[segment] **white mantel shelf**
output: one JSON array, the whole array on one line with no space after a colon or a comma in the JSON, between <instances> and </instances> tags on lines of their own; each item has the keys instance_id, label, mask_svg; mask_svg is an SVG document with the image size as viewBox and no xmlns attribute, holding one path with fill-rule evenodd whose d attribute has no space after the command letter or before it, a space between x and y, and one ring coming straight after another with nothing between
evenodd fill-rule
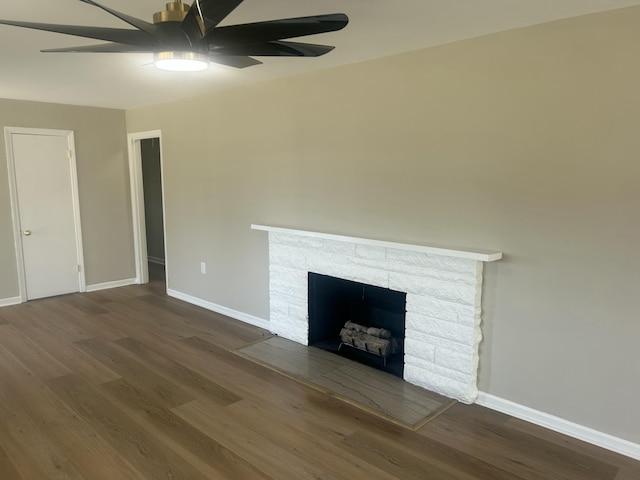
<instances>
[{"instance_id":1,"label":"white mantel shelf","mask_svg":"<svg viewBox=\"0 0 640 480\"><path fill-rule=\"evenodd\" d=\"M348 242L353 242L368 245L401 250L406 250L444 256L469 259L485 262L490 262L502 259L502 252L498 252L479 250L464 250L422 245L415 245L379 240L346 236L317 232L298 230L280 227L252 224L250 229L277 233L281 233L316 238Z\"/></svg>"}]
</instances>

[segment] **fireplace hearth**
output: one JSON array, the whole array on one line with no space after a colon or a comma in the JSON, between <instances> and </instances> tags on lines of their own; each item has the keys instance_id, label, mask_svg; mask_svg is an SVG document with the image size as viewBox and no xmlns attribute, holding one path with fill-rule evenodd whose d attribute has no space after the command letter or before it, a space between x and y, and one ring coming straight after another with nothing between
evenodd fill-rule
<instances>
[{"instance_id":1,"label":"fireplace hearth","mask_svg":"<svg viewBox=\"0 0 640 480\"><path fill-rule=\"evenodd\" d=\"M403 378L406 293L325 275L308 272L308 310L309 322L308 345L326 350L365 364Z\"/></svg>"}]
</instances>

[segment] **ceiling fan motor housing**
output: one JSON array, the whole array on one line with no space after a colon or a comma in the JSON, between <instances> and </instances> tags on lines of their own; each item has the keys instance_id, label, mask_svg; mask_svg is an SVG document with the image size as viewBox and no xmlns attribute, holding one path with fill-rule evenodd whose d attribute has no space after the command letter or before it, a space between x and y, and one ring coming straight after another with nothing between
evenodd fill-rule
<instances>
[{"instance_id":1,"label":"ceiling fan motor housing","mask_svg":"<svg viewBox=\"0 0 640 480\"><path fill-rule=\"evenodd\" d=\"M153 21L155 24L165 22L182 22L186 16L189 10L190 6L181 2L183 1L174 1L166 4L166 10L154 13L153 17Z\"/></svg>"}]
</instances>

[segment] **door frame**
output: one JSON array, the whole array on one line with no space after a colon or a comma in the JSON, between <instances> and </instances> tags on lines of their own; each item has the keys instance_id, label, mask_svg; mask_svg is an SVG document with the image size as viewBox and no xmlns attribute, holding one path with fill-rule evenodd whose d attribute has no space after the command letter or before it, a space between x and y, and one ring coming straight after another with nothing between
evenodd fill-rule
<instances>
[{"instance_id":1,"label":"door frame","mask_svg":"<svg viewBox=\"0 0 640 480\"><path fill-rule=\"evenodd\" d=\"M10 200L11 208L19 292L21 304L27 301L26 281L19 210L17 184L12 134L44 136L58 136L66 138L71 172L71 190L75 232L77 261L78 267L78 292L86 292L86 284L84 260L81 226L79 195L74 133L70 130L12 127L6 126L4 130L7 159Z\"/></svg>"},{"instance_id":2,"label":"door frame","mask_svg":"<svg viewBox=\"0 0 640 480\"><path fill-rule=\"evenodd\" d=\"M149 282L145 211L141 145L141 140L158 138L160 154L160 167L162 202L163 232L164 238L165 268L166 284L168 289L168 281L169 271L167 251L166 219L163 152L162 147L162 134L161 129L141 132L129 133L127 137L128 141L129 167L134 241L136 283L141 284Z\"/></svg>"}]
</instances>

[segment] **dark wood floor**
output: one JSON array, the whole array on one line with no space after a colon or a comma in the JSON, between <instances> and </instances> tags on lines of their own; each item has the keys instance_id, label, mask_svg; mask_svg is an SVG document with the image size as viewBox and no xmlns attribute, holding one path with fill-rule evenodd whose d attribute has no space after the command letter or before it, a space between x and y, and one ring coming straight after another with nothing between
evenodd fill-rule
<instances>
[{"instance_id":1,"label":"dark wood floor","mask_svg":"<svg viewBox=\"0 0 640 480\"><path fill-rule=\"evenodd\" d=\"M45 299L0 309L0 480L99 479L346 479L350 480L393 479L469 480L474 479L632 480L640 478L640 463L477 406L457 405L415 432L403 429L236 355L233 350L267 336L267 332L164 296L164 284L157 279L146 285Z\"/></svg>"}]
</instances>

